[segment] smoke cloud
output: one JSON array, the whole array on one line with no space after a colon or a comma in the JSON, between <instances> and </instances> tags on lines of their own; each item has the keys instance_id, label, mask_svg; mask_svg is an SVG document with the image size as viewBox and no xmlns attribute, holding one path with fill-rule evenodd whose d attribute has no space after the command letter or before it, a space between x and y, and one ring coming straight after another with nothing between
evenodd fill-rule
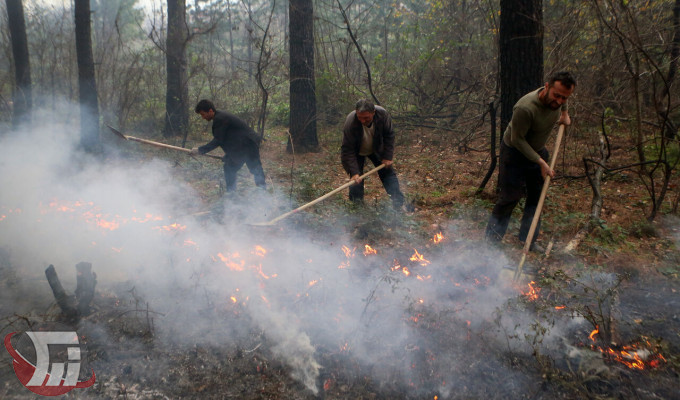
<instances>
[{"instance_id":1,"label":"smoke cloud","mask_svg":"<svg viewBox=\"0 0 680 400\"><path fill-rule=\"evenodd\" d=\"M406 389L459 393L482 396L488 391L521 391L522 377L487 351L490 360L476 364L469 361L484 356L471 353L470 342L485 342L491 347L507 346L506 331L493 323L497 311L512 294L496 283L498 272L509 261L499 252L474 248L438 246L415 243L408 249L376 249L377 254L364 255L348 236L326 238L283 230L269 232L246 227L243 222L261 222L279 214L277 196L259 192L245 201L225 198L223 220L210 219L199 213L207 207L191 186L176 177L176 165L160 159L136 160L117 155L104 157L85 155L78 150L78 130L63 115L78 115L67 107L58 113L36 111L34 122L0 137L0 188L0 246L8 255L11 264L23 276L41 277L48 264L68 268L81 261L92 262L101 289L127 283L149 302L150 307L164 315L155 319L160 338L176 341L223 343L241 340L254 330L261 331L274 355L291 368L294 378L317 394L319 378L329 363L351 358L363 364L376 380L388 385L401 380ZM214 317L199 310L230 313L237 304L249 317L232 326L215 326ZM472 389L468 381L473 375L490 384L484 389ZM408 261L409 254L420 253L425 261ZM320 359L319 349L340 357ZM65 285L74 284L69 274L61 274ZM501 322L512 332L517 320ZM450 238L458 237L454 228L444 234ZM34 289L49 291L47 283ZM16 293L18 299L31 293Z\"/></svg>"}]
</instances>

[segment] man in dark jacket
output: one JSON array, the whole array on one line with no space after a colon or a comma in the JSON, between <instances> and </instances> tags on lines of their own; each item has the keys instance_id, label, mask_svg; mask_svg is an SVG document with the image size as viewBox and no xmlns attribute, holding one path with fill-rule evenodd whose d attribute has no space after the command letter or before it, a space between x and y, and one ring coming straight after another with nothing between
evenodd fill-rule
<instances>
[{"instance_id":1,"label":"man in dark jacket","mask_svg":"<svg viewBox=\"0 0 680 400\"><path fill-rule=\"evenodd\" d=\"M368 100L362 99L356 103L355 110L347 116L343 129L343 139L341 149L341 159L343 167L350 176L357 183L349 187L349 199L356 202L362 202L364 194L364 184L360 177L362 175L366 157L376 166L384 163L386 167L378 171L379 177L386 191L390 196L395 209L400 209L404 203L404 196L400 190L398 179L392 165L394 150L394 132L390 115L384 108L375 105Z\"/></svg>"},{"instance_id":2,"label":"man in dark jacket","mask_svg":"<svg viewBox=\"0 0 680 400\"><path fill-rule=\"evenodd\" d=\"M204 99L199 101L194 111L207 121L213 121L212 128L213 140L202 146L191 149L194 154L205 154L220 146L225 154L223 158L226 184L226 192L233 192L236 188L237 172L245 163L253 176L256 186L266 188L265 178L260 158L259 147L262 138L255 132L242 120L230 113L216 110L212 102Z\"/></svg>"}]
</instances>

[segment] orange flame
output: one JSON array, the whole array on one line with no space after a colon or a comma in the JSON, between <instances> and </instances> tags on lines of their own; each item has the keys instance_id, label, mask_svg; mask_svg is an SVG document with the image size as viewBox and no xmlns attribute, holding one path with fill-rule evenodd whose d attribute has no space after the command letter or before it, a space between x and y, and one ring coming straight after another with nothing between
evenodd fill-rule
<instances>
[{"instance_id":1,"label":"orange flame","mask_svg":"<svg viewBox=\"0 0 680 400\"><path fill-rule=\"evenodd\" d=\"M347 258L351 258L354 257L354 253L356 249L357 248L351 249L348 247L343 245L342 248L343 253L344 253Z\"/></svg>"},{"instance_id":2,"label":"orange flame","mask_svg":"<svg viewBox=\"0 0 680 400\"><path fill-rule=\"evenodd\" d=\"M391 271L395 271L401 268L401 266L398 260L396 259L394 259L393 263L393 267L391 267Z\"/></svg>"},{"instance_id":3,"label":"orange flame","mask_svg":"<svg viewBox=\"0 0 680 400\"><path fill-rule=\"evenodd\" d=\"M182 231L186 229L186 227L187 226L176 223L171 223L173 224L162 226L158 226L153 228L153 229L158 230L162 230L170 232L171 231Z\"/></svg>"},{"instance_id":4,"label":"orange flame","mask_svg":"<svg viewBox=\"0 0 680 400\"><path fill-rule=\"evenodd\" d=\"M308 286L311 287L315 285L320 281L318 280L313 280L309 282Z\"/></svg>"},{"instance_id":5,"label":"orange flame","mask_svg":"<svg viewBox=\"0 0 680 400\"><path fill-rule=\"evenodd\" d=\"M599 333L599 326L596 325L595 331L594 329L589 335L589 338L594 342L596 341L594 337L595 337L595 335Z\"/></svg>"},{"instance_id":6,"label":"orange flame","mask_svg":"<svg viewBox=\"0 0 680 400\"><path fill-rule=\"evenodd\" d=\"M599 351L612 360L620 363L631 369L643 370L647 368L657 368L667 361L665 357L659 352L657 346L652 345L648 340L643 340L639 342L631 345L626 345L619 348L604 348L597 346L592 346L593 349ZM596 330L591 334L590 338L594 341L592 336L600 330Z\"/></svg>"},{"instance_id":7,"label":"orange flame","mask_svg":"<svg viewBox=\"0 0 680 400\"><path fill-rule=\"evenodd\" d=\"M345 256L348 260L345 261L341 263L338 267L340 269L350 268L350 263L349 259L354 257L354 253L356 249L356 247L352 249L348 247L343 245L342 248L341 248Z\"/></svg>"},{"instance_id":8,"label":"orange flame","mask_svg":"<svg viewBox=\"0 0 680 400\"><path fill-rule=\"evenodd\" d=\"M377 254L377 251L369 245L367 244L366 243L364 253L363 251L364 256L372 255Z\"/></svg>"},{"instance_id":9,"label":"orange flame","mask_svg":"<svg viewBox=\"0 0 680 400\"><path fill-rule=\"evenodd\" d=\"M256 245L252 254L262 257L265 257L267 253L267 250L263 247L259 245Z\"/></svg>"},{"instance_id":10,"label":"orange flame","mask_svg":"<svg viewBox=\"0 0 680 400\"><path fill-rule=\"evenodd\" d=\"M98 220L96 223L99 227L113 231L117 229L121 226L118 222L114 221Z\"/></svg>"},{"instance_id":11,"label":"orange flame","mask_svg":"<svg viewBox=\"0 0 680 400\"><path fill-rule=\"evenodd\" d=\"M233 261L228 257L222 254L223 253L218 253L217 256L226 266L232 270L237 271L244 271L245 261L241 260L241 263L239 264ZM239 257L238 253L234 253L233 257L237 258Z\"/></svg>"},{"instance_id":12,"label":"orange flame","mask_svg":"<svg viewBox=\"0 0 680 400\"><path fill-rule=\"evenodd\" d=\"M529 288L526 292L522 293L523 295L527 297L527 300L532 301L534 301L538 299L541 288L533 285L536 285L536 281L532 281L528 283Z\"/></svg>"},{"instance_id":13,"label":"orange flame","mask_svg":"<svg viewBox=\"0 0 680 400\"><path fill-rule=\"evenodd\" d=\"M266 275L262 270L262 264L260 264L256 266L254 265L250 267L254 269L259 273L257 274L265 279L270 279L270 276Z\"/></svg>"},{"instance_id":14,"label":"orange flame","mask_svg":"<svg viewBox=\"0 0 680 400\"><path fill-rule=\"evenodd\" d=\"M414 248L414 253L409 259L410 261L417 262L422 266L426 266L431 263L422 255L415 249Z\"/></svg>"},{"instance_id":15,"label":"orange flame","mask_svg":"<svg viewBox=\"0 0 680 400\"><path fill-rule=\"evenodd\" d=\"M436 234L435 234L433 238L433 242L436 244L439 244L444 238L443 234L440 232Z\"/></svg>"}]
</instances>

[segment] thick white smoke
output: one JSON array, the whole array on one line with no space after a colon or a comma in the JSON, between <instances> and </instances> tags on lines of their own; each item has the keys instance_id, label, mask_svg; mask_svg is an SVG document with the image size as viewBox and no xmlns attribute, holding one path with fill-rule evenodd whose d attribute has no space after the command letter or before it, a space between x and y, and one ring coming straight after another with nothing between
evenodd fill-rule
<instances>
[{"instance_id":1,"label":"thick white smoke","mask_svg":"<svg viewBox=\"0 0 680 400\"><path fill-rule=\"evenodd\" d=\"M494 317L494 312L509 296L495 285L497 271L507 262L501 253L431 246L430 255L417 243L406 249L379 249L377 254L364 256L360 247L350 257L343 252L342 244L354 248L351 239L314 237L284 229L272 232L249 228L242 223L263 221L279 213L274 196L260 192L247 202L224 199L224 221L215 221L195 214L207 207L190 185L175 177L176 166L160 159L140 160L116 156L100 157L86 155L78 151L78 131L70 121L59 120L61 113L36 112L34 123L0 136L0 188L0 246L9 254L10 264L25 276L40 277L48 264L68 268L81 261L91 262L101 288L128 281L149 301L151 308L165 313L156 323L158 329L175 332L174 340L181 341L181 332L213 331L211 318L195 312L206 304L241 304L267 339L273 354L291 367L294 377L316 394L322 369L316 348L343 351L371 367L376 378L388 380L396 374L417 384L410 354L431 354L441 357L435 375L442 394L450 391L469 373L469 367L457 364L457 355L466 352L466 339ZM441 329L453 341L432 342L422 331ZM394 255L412 254L417 247L429 263L410 262ZM202 337L207 341L233 340L233 329L224 328L224 337L213 334ZM62 280L69 284L70 274L62 274ZM455 238L455 230L444 234ZM449 349L436 348L446 342ZM50 291L46 283L39 290ZM412 269L407 277L404 267Z\"/></svg>"}]
</instances>

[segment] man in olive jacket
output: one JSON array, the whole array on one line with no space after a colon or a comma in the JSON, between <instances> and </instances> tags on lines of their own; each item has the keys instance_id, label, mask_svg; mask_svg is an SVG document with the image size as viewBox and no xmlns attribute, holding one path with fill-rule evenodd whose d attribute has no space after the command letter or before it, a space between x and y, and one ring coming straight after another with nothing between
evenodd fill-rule
<instances>
[{"instance_id":1,"label":"man in olive jacket","mask_svg":"<svg viewBox=\"0 0 680 400\"><path fill-rule=\"evenodd\" d=\"M386 191L390 196L395 209L400 209L404 203L404 196L400 190L398 178L392 166L392 162L394 151L394 140L395 136L390 115L384 108L375 105L366 99L362 99L356 103L355 110L347 116L343 129L343 139L341 149L341 159L343 167L356 184L349 187L349 199L356 202L362 202L364 195L364 184L360 176L362 175L366 157L376 166L384 163L386 167L378 171L379 177Z\"/></svg>"},{"instance_id":2,"label":"man in olive jacket","mask_svg":"<svg viewBox=\"0 0 680 400\"><path fill-rule=\"evenodd\" d=\"M514 106L510 124L506 128L501 145L498 184L500 193L487 225L485 236L489 242L500 242L505 235L513 210L526 191L526 200L518 236L520 241L525 242L537 207L545 176L554 177L554 172L547 163L549 155L545 146L556 123L567 125L571 123L567 107L567 100L575 89L576 83L571 74L565 71L553 74L545 85L523 96ZM535 242L540 229L540 219L529 250L543 252Z\"/></svg>"},{"instance_id":3,"label":"man in olive jacket","mask_svg":"<svg viewBox=\"0 0 680 400\"><path fill-rule=\"evenodd\" d=\"M220 146L225 154L223 158L224 166L224 173L226 184L226 192L233 192L236 188L237 172L245 163L253 176L256 186L266 188L265 178L260 158L259 147L262 138L242 120L230 113L216 110L212 102L204 99L198 102L194 111L207 121L213 121L212 128L213 140L202 146L191 149L194 154L205 154Z\"/></svg>"}]
</instances>

